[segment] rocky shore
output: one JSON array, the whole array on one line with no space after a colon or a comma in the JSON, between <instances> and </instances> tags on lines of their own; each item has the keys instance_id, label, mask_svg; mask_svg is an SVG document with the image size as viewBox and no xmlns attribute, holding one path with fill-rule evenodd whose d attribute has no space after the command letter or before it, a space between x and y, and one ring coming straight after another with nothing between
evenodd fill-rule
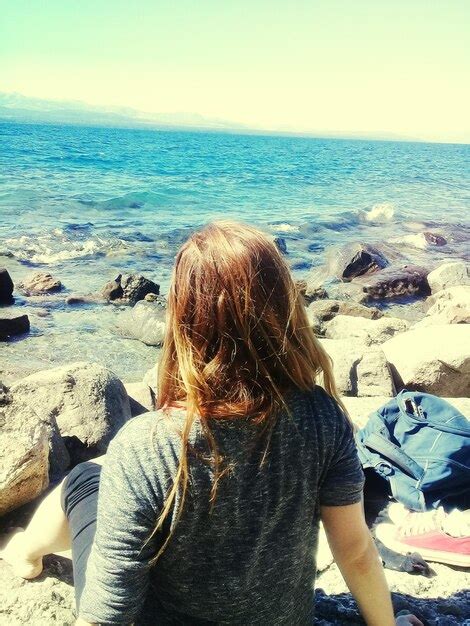
<instances>
[{"instance_id":1,"label":"rocky shore","mask_svg":"<svg viewBox=\"0 0 470 626\"><path fill-rule=\"evenodd\" d=\"M404 387L432 393L446 398L470 419L470 267L463 261L446 262L430 272L420 267L402 265L371 245L346 246L333 262L307 276L300 287L305 295L308 319L332 360L338 387L353 420L361 426L371 412ZM99 353L93 361L75 361L42 370L0 385L0 532L26 522L37 499L78 462L104 452L111 438L129 418L152 409L155 399L157 366L146 373L141 382L122 380L99 362ZM62 299L70 307L113 305L122 307L115 333L157 348L164 336L165 300L160 294L159 285L140 275L121 275L105 285L99 294L67 294L60 280L47 273L36 274L16 286L7 270L0 271L0 319L0 341L27 340L32 322L14 306L15 291L29 298L48 296ZM6 564L0 561L0 625L33 624L72 624L74 605L71 568L68 556L51 556L40 579L30 584L12 577ZM465 591L470 585L470 572L436 564L436 576L429 578L387 571L397 608L412 608L429 626L462 625L470 614ZM317 624L362 623L335 565L327 560L322 565L317 584ZM401 301L405 298L414 298L413 315L400 315L401 309L383 305Z\"/></svg>"}]
</instances>

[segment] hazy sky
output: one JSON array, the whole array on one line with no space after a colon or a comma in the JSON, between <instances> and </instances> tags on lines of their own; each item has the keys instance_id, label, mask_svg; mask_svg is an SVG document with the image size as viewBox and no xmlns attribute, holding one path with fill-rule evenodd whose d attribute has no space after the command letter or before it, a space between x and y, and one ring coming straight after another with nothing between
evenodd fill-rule
<instances>
[{"instance_id":1,"label":"hazy sky","mask_svg":"<svg viewBox=\"0 0 470 626\"><path fill-rule=\"evenodd\" d=\"M470 0L167 0L0 0L0 91L54 99L77 99L94 104L127 106L151 112L192 112L262 128L304 131L393 133L410 137L446 141L470 141Z\"/></svg>"}]
</instances>

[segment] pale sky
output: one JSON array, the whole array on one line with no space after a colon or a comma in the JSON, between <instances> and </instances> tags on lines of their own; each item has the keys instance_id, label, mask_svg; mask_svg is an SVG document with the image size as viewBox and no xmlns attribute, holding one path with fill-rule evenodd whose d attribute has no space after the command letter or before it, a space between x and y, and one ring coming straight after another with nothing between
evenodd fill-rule
<instances>
[{"instance_id":1,"label":"pale sky","mask_svg":"<svg viewBox=\"0 0 470 626\"><path fill-rule=\"evenodd\" d=\"M50 99L83 101L91 104L125 106L156 113L191 112L263 129L347 133L388 133L428 140L470 142L470 0L41 0L0 0L0 91Z\"/></svg>"}]
</instances>

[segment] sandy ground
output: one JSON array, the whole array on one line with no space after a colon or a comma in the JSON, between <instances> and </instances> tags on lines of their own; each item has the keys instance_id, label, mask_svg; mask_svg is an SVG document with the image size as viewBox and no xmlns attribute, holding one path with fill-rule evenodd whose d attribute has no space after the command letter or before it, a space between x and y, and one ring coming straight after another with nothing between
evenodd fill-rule
<instances>
[{"instance_id":1,"label":"sandy ground","mask_svg":"<svg viewBox=\"0 0 470 626\"><path fill-rule=\"evenodd\" d=\"M0 560L0 626L18 626L26 624L33 626L48 626L53 625L68 626L74 623L74 595L71 563L69 559L59 556L51 556L46 559L44 572L37 580L29 582L13 577L9 566ZM395 610L410 609L422 619L426 626L470 626L470 571L434 564L436 576L429 579L404 573L385 571L393 593ZM316 597L316 625L321 626L336 626L344 624L359 625L364 623L359 616L356 606L347 590L337 567L334 563L318 575Z\"/></svg>"}]
</instances>

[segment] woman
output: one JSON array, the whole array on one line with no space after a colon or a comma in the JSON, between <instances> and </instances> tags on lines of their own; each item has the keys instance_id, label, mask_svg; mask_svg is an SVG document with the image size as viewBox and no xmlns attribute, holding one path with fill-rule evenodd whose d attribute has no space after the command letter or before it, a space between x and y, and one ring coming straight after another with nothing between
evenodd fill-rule
<instances>
[{"instance_id":1,"label":"woman","mask_svg":"<svg viewBox=\"0 0 470 626\"><path fill-rule=\"evenodd\" d=\"M353 441L352 428L343 411L336 392L329 358L315 339L288 269L274 244L257 229L235 223L218 222L191 236L177 255L168 302L167 331L158 373L158 410L129 421L110 444L105 460L76 466L63 483L43 501L25 532L13 536L2 554L22 577L31 578L41 573L43 555L72 547L79 624L105 623L110 624L312 624L313 612L312 590L319 523L322 519L335 559L368 625L395 625L390 597L379 559L365 523L361 504L363 477ZM421 624L410 616L398 622Z\"/></svg>"}]
</instances>

